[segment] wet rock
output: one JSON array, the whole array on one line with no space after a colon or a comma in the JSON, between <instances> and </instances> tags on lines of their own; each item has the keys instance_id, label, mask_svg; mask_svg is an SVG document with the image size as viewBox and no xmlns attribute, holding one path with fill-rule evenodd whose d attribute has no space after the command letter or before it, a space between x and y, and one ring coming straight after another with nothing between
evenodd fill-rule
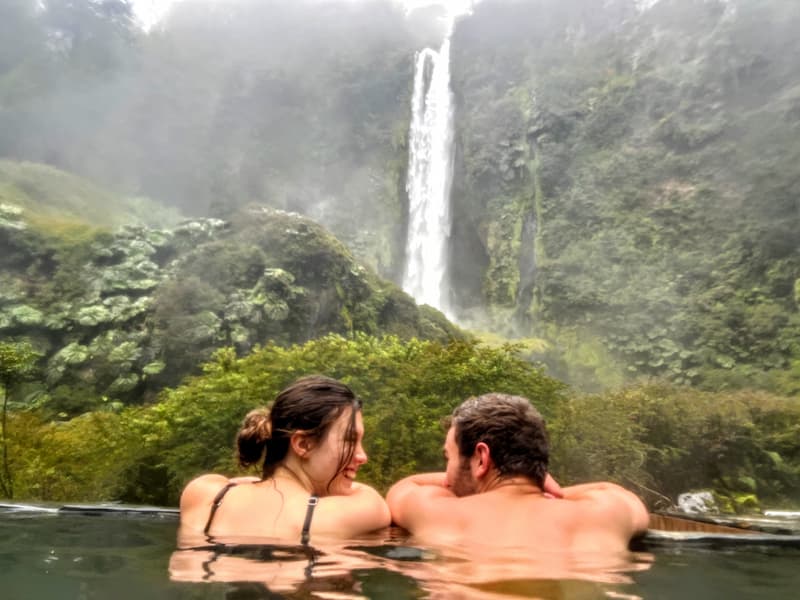
<instances>
[{"instance_id":1,"label":"wet rock","mask_svg":"<svg viewBox=\"0 0 800 600\"><path fill-rule=\"evenodd\" d=\"M688 514L702 514L719 512L713 493L706 490L707 491L690 492L684 493L678 496L677 503L679 509Z\"/></svg>"}]
</instances>

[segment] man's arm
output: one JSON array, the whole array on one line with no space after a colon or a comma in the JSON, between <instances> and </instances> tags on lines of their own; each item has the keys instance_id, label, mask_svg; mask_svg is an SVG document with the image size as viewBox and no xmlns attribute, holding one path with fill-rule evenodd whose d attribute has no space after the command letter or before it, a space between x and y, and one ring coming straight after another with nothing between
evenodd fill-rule
<instances>
[{"instance_id":1,"label":"man's arm","mask_svg":"<svg viewBox=\"0 0 800 600\"><path fill-rule=\"evenodd\" d=\"M449 488L445 487L446 473L424 473L410 476L399 481L392 486L387 494L386 499L394 523L414 533L422 528L435 519L435 508L430 501L437 499L456 498Z\"/></svg>"},{"instance_id":2,"label":"man's arm","mask_svg":"<svg viewBox=\"0 0 800 600\"><path fill-rule=\"evenodd\" d=\"M590 501L595 503L613 518L608 522L618 522L626 535L632 537L647 530L650 518L648 510L640 499L635 494L616 484L608 482L594 482L562 488L563 499L577 501Z\"/></svg>"}]
</instances>

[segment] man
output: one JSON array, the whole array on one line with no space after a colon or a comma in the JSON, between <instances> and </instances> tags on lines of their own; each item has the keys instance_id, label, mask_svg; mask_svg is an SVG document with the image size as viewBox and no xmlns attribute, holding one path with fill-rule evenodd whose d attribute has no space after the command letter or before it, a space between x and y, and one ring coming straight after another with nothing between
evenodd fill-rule
<instances>
[{"instance_id":1,"label":"man","mask_svg":"<svg viewBox=\"0 0 800 600\"><path fill-rule=\"evenodd\" d=\"M472 543L552 550L602 552L626 550L631 538L645 531L649 521L648 511L638 497L618 485L602 482L561 488L548 474L548 442L543 418L526 398L501 394L488 394L468 399L453 412L444 447L447 472L414 475L401 480L390 489L386 499L395 522L422 539L455 544Z\"/></svg>"}]
</instances>

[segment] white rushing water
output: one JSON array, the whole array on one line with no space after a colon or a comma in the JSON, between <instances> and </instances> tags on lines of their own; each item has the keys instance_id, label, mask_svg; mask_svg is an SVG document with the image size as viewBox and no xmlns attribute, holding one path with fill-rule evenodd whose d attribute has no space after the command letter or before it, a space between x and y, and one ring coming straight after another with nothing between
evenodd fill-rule
<instances>
[{"instance_id":1,"label":"white rushing water","mask_svg":"<svg viewBox=\"0 0 800 600\"><path fill-rule=\"evenodd\" d=\"M448 34L439 50L425 49L417 54L412 102L412 116L409 139L409 161L406 187L409 200L408 234L406 248L406 266L402 287L420 303L428 304L449 314L447 271L447 252L451 226L449 200L453 161L453 105L450 87L450 40Z\"/></svg>"}]
</instances>

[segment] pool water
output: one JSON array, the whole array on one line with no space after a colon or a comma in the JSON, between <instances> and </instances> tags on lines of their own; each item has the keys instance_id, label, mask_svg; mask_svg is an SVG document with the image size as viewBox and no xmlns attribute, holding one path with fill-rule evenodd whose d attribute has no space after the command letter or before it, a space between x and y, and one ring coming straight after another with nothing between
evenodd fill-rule
<instances>
[{"instance_id":1,"label":"pool water","mask_svg":"<svg viewBox=\"0 0 800 600\"><path fill-rule=\"evenodd\" d=\"M248 544L176 550L177 519L174 514L89 515L80 513L0 508L0 597L4 600L52 599L89 600L105 598L148 600L171 599L206 599L245 600L287 598L373 599L436 598L516 599L521 598L567 599L622 598L669 599L800 598L800 541L790 538L782 545L756 539L741 545L725 537L682 540L677 538L645 539L644 550L610 561L594 557L554 561L554 555L533 557L466 557L454 552L414 546L397 531L317 549L314 553L300 547Z\"/></svg>"}]
</instances>

